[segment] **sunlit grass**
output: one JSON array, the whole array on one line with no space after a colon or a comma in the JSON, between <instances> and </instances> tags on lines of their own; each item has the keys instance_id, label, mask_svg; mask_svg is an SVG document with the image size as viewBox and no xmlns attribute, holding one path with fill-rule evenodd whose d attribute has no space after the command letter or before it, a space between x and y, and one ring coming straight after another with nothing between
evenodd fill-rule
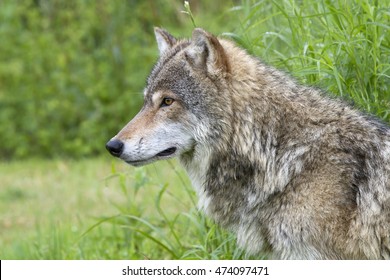
<instances>
[{"instance_id":1,"label":"sunlit grass","mask_svg":"<svg viewBox=\"0 0 390 280\"><path fill-rule=\"evenodd\" d=\"M9 163L0 165L3 182L0 193L2 215L0 219L0 258L5 259L226 259L243 258L243 252L235 247L234 237L209 221L196 210L196 197L183 171L173 162L158 163L144 168L132 168L119 161L99 158L77 161L58 161L36 160Z\"/></svg>"},{"instance_id":2,"label":"sunlit grass","mask_svg":"<svg viewBox=\"0 0 390 280\"><path fill-rule=\"evenodd\" d=\"M92 219L99 216L103 213L114 214L112 207L113 202L122 203L123 199L116 189L105 183L104 178L110 169L110 163L95 158L95 160L70 161L36 160L21 161L8 163L0 163L1 184L0 191L0 229L0 254L2 258L31 258L44 256L46 251L56 248L55 244L58 239L71 239L81 233ZM55 258L60 255L51 251L46 257Z\"/></svg>"}]
</instances>

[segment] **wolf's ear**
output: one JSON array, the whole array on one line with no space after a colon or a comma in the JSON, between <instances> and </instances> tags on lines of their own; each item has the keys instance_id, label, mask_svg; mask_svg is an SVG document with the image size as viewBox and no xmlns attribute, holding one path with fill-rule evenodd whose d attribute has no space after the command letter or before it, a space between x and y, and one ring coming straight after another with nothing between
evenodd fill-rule
<instances>
[{"instance_id":1,"label":"wolf's ear","mask_svg":"<svg viewBox=\"0 0 390 280\"><path fill-rule=\"evenodd\" d=\"M154 30L157 43L160 54L160 56L168 50L175 44L177 40L169 33L166 30L156 27L155 26Z\"/></svg>"},{"instance_id":2,"label":"wolf's ear","mask_svg":"<svg viewBox=\"0 0 390 280\"><path fill-rule=\"evenodd\" d=\"M222 70L224 71L228 71L228 63L224 49L217 38L213 35L200 28L195 28L192 34L192 47L188 48L187 55L188 59L192 62L193 65L204 69L216 71L218 72Z\"/></svg>"}]
</instances>

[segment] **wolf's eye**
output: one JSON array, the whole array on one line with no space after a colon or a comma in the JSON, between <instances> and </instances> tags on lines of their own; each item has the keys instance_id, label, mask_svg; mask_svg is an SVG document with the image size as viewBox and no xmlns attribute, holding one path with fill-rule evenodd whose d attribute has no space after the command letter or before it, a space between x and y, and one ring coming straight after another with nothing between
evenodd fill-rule
<instances>
[{"instance_id":1,"label":"wolf's eye","mask_svg":"<svg viewBox=\"0 0 390 280\"><path fill-rule=\"evenodd\" d=\"M161 105L161 107L164 107L169 106L173 104L174 100L175 99L167 97L163 99Z\"/></svg>"}]
</instances>

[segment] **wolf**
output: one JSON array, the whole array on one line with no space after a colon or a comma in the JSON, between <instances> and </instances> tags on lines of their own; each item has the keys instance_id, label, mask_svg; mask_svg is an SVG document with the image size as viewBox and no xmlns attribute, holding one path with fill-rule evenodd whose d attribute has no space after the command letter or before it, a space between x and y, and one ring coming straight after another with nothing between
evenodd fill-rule
<instances>
[{"instance_id":1,"label":"wolf","mask_svg":"<svg viewBox=\"0 0 390 280\"><path fill-rule=\"evenodd\" d=\"M263 63L230 40L217 37L200 28L194 28L191 39L177 39L164 29L154 28L160 56L149 77L144 92L144 105L138 114L105 145L112 155L134 166L138 166L177 156L189 175L199 198L199 208L221 225L235 232L238 245L245 248L249 255L267 251L272 259L390 259L390 129L388 125L312 87L300 84L287 74Z\"/></svg>"}]
</instances>

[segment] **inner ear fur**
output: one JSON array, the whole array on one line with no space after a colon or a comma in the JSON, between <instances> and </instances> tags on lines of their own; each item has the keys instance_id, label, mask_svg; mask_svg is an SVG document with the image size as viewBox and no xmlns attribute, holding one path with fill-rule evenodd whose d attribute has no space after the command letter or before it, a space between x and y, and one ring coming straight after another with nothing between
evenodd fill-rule
<instances>
[{"instance_id":1,"label":"inner ear fur","mask_svg":"<svg viewBox=\"0 0 390 280\"><path fill-rule=\"evenodd\" d=\"M228 70L228 63L226 55L224 49L217 38L213 35L200 28L195 28L192 34L192 48L190 48L187 54L192 61L195 66L202 67L206 69L217 71L220 70L227 72Z\"/></svg>"},{"instance_id":2,"label":"inner ear fur","mask_svg":"<svg viewBox=\"0 0 390 280\"><path fill-rule=\"evenodd\" d=\"M160 55L161 56L162 55L169 50L172 46L176 44L177 40L174 36L172 36L169 32L164 29L156 27L154 29L155 36L157 43Z\"/></svg>"}]
</instances>

